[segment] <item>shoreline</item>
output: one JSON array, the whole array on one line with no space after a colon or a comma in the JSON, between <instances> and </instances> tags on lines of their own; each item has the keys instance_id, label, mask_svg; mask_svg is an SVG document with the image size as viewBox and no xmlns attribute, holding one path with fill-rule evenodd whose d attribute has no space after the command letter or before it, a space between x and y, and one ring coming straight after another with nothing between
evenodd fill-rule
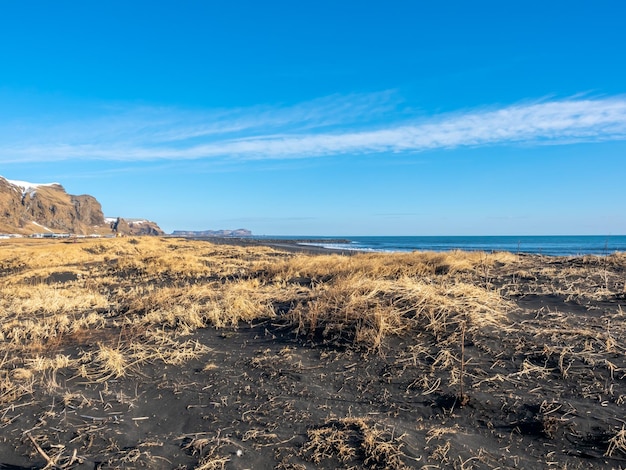
<instances>
[{"instance_id":1,"label":"shoreline","mask_svg":"<svg viewBox=\"0 0 626 470\"><path fill-rule=\"evenodd\" d=\"M574 252L562 254L556 254L539 250L538 252L492 247L473 248L453 247L442 249L437 249L428 247L420 248L388 250L384 249L356 248L345 249L339 248L332 248L320 245L337 245L354 243L348 238L284 238L226 237L174 237L168 234L167 238L204 241L220 245L227 245L243 247L264 246L292 253L315 254L323 254L328 255L335 254L347 256L376 253L383 254L406 253L449 253L456 252L493 254L500 253L508 253L519 256L544 256L555 259L561 258L570 259L590 256L603 258L610 255L625 253L626 250L603 251L602 253Z\"/></svg>"},{"instance_id":2,"label":"shoreline","mask_svg":"<svg viewBox=\"0 0 626 470\"><path fill-rule=\"evenodd\" d=\"M318 242L331 243L349 243L349 240L343 239L320 239L316 240L310 239L274 239L270 238L266 239L235 237L175 237L178 238L193 240L204 241L221 245L230 245L243 247L256 246L263 246L277 249L293 253L320 254L336 254L348 256L367 251L334 249L320 246L306 245L300 243L314 243Z\"/></svg>"}]
</instances>

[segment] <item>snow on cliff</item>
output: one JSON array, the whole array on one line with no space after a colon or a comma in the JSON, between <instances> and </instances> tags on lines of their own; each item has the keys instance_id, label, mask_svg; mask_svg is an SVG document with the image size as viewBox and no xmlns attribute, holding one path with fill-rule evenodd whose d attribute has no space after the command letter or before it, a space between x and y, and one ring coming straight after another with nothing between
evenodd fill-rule
<instances>
[{"instance_id":1,"label":"snow on cliff","mask_svg":"<svg viewBox=\"0 0 626 470\"><path fill-rule=\"evenodd\" d=\"M30 193L34 193L38 187L44 186L48 186L61 185L58 183L33 183L24 181L14 180L10 180L0 176L0 177L6 180L10 184L17 187L17 188L21 188L23 196Z\"/></svg>"}]
</instances>

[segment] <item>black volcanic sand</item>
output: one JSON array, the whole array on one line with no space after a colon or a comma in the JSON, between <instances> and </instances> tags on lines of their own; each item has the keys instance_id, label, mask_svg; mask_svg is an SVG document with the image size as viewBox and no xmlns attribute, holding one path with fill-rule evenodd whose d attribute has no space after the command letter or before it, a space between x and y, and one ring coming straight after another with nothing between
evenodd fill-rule
<instances>
[{"instance_id":1,"label":"black volcanic sand","mask_svg":"<svg viewBox=\"0 0 626 470\"><path fill-rule=\"evenodd\" d=\"M267 469L399 468L399 461L408 468L626 468L626 453L618 448L608 457L609 441L626 423L626 402L624 337L617 337L610 368L604 363L591 364L567 355L556 356L545 351L545 339L536 332L551 328L607 331L606 314L617 320L626 301L619 290L602 298L572 297L537 288L543 281L528 267L528 279L517 279L521 287L512 299L518 307L511 314L519 326L511 332L485 331L479 343L466 336L464 350L468 402L460 403L458 387L449 387L450 370L435 367L434 360L416 355L416 340L412 337L390 338L378 353L360 349L343 340L300 337L279 322L264 321L234 329L200 329L189 336L211 348L205 356L180 367L153 364L126 378L90 385L59 372L55 378L65 398L43 389L0 411L0 468L44 468L47 462L32 442L31 436L46 456L62 452L75 469L120 468L182 469L187 468ZM526 256L527 266L546 264L563 269L582 260ZM494 271L488 274L495 289L510 274ZM62 350L70 355L88 344L65 344ZM368 431L375 431L380 447L371 447ZM580 278L581 285L590 286L600 280ZM322 437L312 446L311 431ZM623 267L617 266L611 274L624 275ZM426 379L433 387L422 386Z\"/></svg>"},{"instance_id":2,"label":"black volcanic sand","mask_svg":"<svg viewBox=\"0 0 626 470\"><path fill-rule=\"evenodd\" d=\"M190 239L207 241L217 244L223 244L241 246L268 246L283 251L294 253L317 254L333 254L350 255L358 253L354 250L347 250L327 248L323 246L308 245L309 243L328 244L334 243L341 244L349 244L351 240L343 239L270 239L261 239L250 237L190 237Z\"/></svg>"}]
</instances>

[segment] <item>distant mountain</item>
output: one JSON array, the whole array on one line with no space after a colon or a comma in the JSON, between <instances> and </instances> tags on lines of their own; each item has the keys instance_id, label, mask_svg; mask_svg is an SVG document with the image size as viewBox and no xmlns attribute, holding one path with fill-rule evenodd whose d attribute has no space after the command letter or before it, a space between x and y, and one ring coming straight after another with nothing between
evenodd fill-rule
<instances>
[{"instance_id":1,"label":"distant mountain","mask_svg":"<svg viewBox=\"0 0 626 470\"><path fill-rule=\"evenodd\" d=\"M25 235L34 234L58 234L63 233L83 235L97 234L101 235L112 234L113 230L110 220L106 220L103 214L101 205L92 195L69 195L60 183L32 183L24 181L8 180L0 175L0 233ZM128 230L123 223L119 233L132 234L139 234L143 232L157 232L163 234L162 230L153 222L143 221L143 223L128 224Z\"/></svg>"},{"instance_id":2,"label":"distant mountain","mask_svg":"<svg viewBox=\"0 0 626 470\"><path fill-rule=\"evenodd\" d=\"M245 237L252 236L252 231L245 229L236 229L234 230L215 230L193 231L187 231L177 230L173 231L172 235L176 236L185 237Z\"/></svg>"}]
</instances>

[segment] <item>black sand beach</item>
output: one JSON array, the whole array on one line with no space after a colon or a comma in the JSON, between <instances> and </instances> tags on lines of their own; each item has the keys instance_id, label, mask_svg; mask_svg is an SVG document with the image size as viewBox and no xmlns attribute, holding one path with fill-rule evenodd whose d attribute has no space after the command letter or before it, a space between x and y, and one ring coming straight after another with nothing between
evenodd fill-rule
<instances>
[{"instance_id":1,"label":"black sand beach","mask_svg":"<svg viewBox=\"0 0 626 470\"><path fill-rule=\"evenodd\" d=\"M626 262L624 256L566 258L503 254L323 255L310 257L297 246L269 243L270 248L238 240L203 241L162 239L129 239L79 242L3 242L1 263L3 348L0 355L0 468L324 469L347 468L623 468L626 464L626 326L624 322ZM32 305L40 294L46 301Z\"/></svg>"},{"instance_id":2,"label":"black sand beach","mask_svg":"<svg viewBox=\"0 0 626 470\"><path fill-rule=\"evenodd\" d=\"M313 243L349 243L349 240L343 239L296 239L298 238L288 239L256 238L249 237L195 237L191 239L210 242L210 243L231 245L244 247L249 246L262 246L271 247L276 249L293 253L324 254L333 254L350 255L355 252L352 250L344 250L327 248L322 246L310 245Z\"/></svg>"}]
</instances>

